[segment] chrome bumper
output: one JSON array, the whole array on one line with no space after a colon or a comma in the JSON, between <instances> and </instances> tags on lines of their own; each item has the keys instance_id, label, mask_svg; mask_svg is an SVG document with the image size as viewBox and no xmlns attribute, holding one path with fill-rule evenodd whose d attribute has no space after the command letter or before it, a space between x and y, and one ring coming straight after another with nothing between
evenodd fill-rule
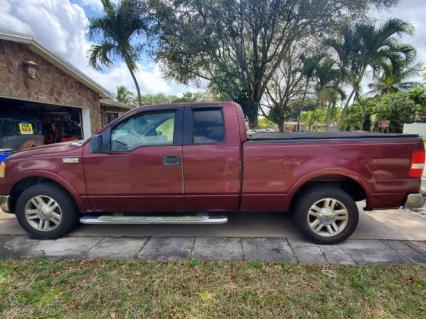
<instances>
[{"instance_id":1,"label":"chrome bumper","mask_svg":"<svg viewBox=\"0 0 426 319\"><path fill-rule=\"evenodd\" d=\"M416 193L412 194L409 194L403 207L407 209L414 209L423 207L426 201L425 193Z\"/></svg>"},{"instance_id":2,"label":"chrome bumper","mask_svg":"<svg viewBox=\"0 0 426 319\"><path fill-rule=\"evenodd\" d=\"M9 209L8 204L9 196L0 195L0 211L4 212L5 213L9 213Z\"/></svg>"}]
</instances>

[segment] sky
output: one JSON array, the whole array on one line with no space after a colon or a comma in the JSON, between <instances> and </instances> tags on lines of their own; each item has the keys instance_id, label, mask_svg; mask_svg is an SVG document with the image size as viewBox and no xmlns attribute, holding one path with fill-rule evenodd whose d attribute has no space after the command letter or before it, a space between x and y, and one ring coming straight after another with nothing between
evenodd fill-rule
<instances>
[{"instance_id":1,"label":"sky","mask_svg":"<svg viewBox=\"0 0 426 319\"><path fill-rule=\"evenodd\" d=\"M399 4L396 6L386 10L375 10L372 12L372 16L377 19L377 23L382 23L390 18L398 18L407 21L413 25L415 29L415 32L413 36L403 36L401 40L406 43L413 45L417 51L417 60L426 66L426 0L400 0Z\"/></svg>"},{"instance_id":2,"label":"sky","mask_svg":"<svg viewBox=\"0 0 426 319\"><path fill-rule=\"evenodd\" d=\"M88 51L91 45L85 36L85 29L91 16L102 15L102 6L100 0L0 0L0 30L18 32L33 35L35 39L51 51L69 62L114 94L118 85L123 85L134 91L134 85L126 66L122 63L118 62L109 70L101 72L94 70L88 63ZM415 35L411 37L404 37L404 41L415 46L418 52L418 61L426 64L426 0L401 0L397 6L389 10L371 11L371 16L376 18L379 23L391 17L397 17L408 21L413 24L416 29ZM196 84L184 85L164 79L160 65L145 59L138 66L137 77L141 86L142 94L162 93L167 94L180 95L189 91L194 92L206 90L205 82L199 88Z\"/></svg>"}]
</instances>

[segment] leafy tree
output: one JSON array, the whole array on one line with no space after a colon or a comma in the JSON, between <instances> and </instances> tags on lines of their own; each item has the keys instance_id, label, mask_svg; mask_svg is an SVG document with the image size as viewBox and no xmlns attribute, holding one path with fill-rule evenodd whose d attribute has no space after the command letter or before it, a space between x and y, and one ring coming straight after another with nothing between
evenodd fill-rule
<instances>
[{"instance_id":1,"label":"leafy tree","mask_svg":"<svg viewBox=\"0 0 426 319\"><path fill-rule=\"evenodd\" d=\"M426 86L426 67L423 67L422 71L423 85L424 86Z\"/></svg>"},{"instance_id":2,"label":"leafy tree","mask_svg":"<svg viewBox=\"0 0 426 319\"><path fill-rule=\"evenodd\" d=\"M426 117L426 87L416 87L418 88L413 88L409 93L409 97L416 105L416 112L418 119L419 120L423 121Z\"/></svg>"},{"instance_id":3,"label":"leafy tree","mask_svg":"<svg viewBox=\"0 0 426 319\"><path fill-rule=\"evenodd\" d=\"M305 48L295 44L289 51L275 72L266 88L266 94L265 101L262 105L261 111L265 117L273 121L278 125L280 132L284 132L284 123L291 115L290 104L297 99L302 94L305 84L309 80L305 80L304 75L300 70L302 69L302 61L300 57Z\"/></svg>"},{"instance_id":4,"label":"leafy tree","mask_svg":"<svg viewBox=\"0 0 426 319\"><path fill-rule=\"evenodd\" d=\"M96 43L91 48L89 53L90 63L94 68L99 69L101 65L108 67L112 65L115 58L123 59L133 79L137 91L138 101L138 105L142 104L140 88L137 80L135 74L137 70L137 62L143 46L139 40L136 44L136 38L140 36L148 31L148 24L147 17L143 14L144 10L140 1L136 0L120 0L117 2L110 0L101 0L104 11L104 15L100 17L95 17L90 19L88 29L88 38Z\"/></svg>"},{"instance_id":5,"label":"leafy tree","mask_svg":"<svg viewBox=\"0 0 426 319\"><path fill-rule=\"evenodd\" d=\"M377 28L372 24L368 23L362 23L356 24L354 28L344 27L339 38L326 40L325 44L333 48L339 58L340 74L342 81L345 80L351 84L352 90L343 108L340 122L340 126L342 126L347 108L353 98L357 99L359 95L361 81L364 77L368 67L371 67L375 73L383 69L383 65L392 64L398 61L404 60L408 63L414 59L415 53L415 49L409 45L399 43L395 37L404 34L412 34L413 28L410 24L399 19L390 19L382 25Z\"/></svg>"},{"instance_id":6,"label":"leafy tree","mask_svg":"<svg viewBox=\"0 0 426 319\"><path fill-rule=\"evenodd\" d=\"M134 95L127 87L123 86L118 86L116 89L116 98L118 102L131 106L135 106L137 103L137 102Z\"/></svg>"},{"instance_id":7,"label":"leafy tree","mask_svg":"<svg viewBox=\"0 0 426 319\"><path fill-rule=\"evenodd\" d=\"M407 94L402 93L393 93L384 95L381 99L377 106L377 120L381 120L383 119L390 120L389 132L402 132L404 123L412 123L415 121L416 111L416 104L411 100Z\"/></svg>"},{"instance_id":8,"label":"leafy tree","mask_svg":"<svg viewBox=\"0 0 426 319\"><path fill-rule=\"evenodd\" d=\"M347 108L346 115L344 119L343 125L343 129L347 131L353 131L362 130L364 115L361 105L358 103L354 103Z\"/></svg>"},{"instance_id":9,"label":"leafy tree","mask_svg":"<svg viewBox=\"0 0 426 319\"><path fill-rule=\"evenodd\" d=\"M142 96L142 103L143 105L147 105L166 104L171 103L177 98L176 96L166 95L162 93L157 93L159 94L147 94Z\"/></svg>"},{"instance_id":10,"label":"leafy tree","mask_svg":"<svg viewBox=\"0 0 426 319\"><path fill-rule=\"evenodd\" d=\"M259 129L264 129L269 128L276 129L276 127L277 125L272 121L265 117L260 117L259 120Z\"/></svg>"},{"instance_id":11,"label":"leafy tree","mask_svg":"<svg viewBox=\"0 0 426 319\"><path fill-rule=\"evenodd\" d=\"M375 82L369 84L369 88L372 89L370 93L373 93L377 95L382 96L387 93L406 92L413 88L420 86L420 83L416 81L403 81L409 77L418 74L419 65L412 65L408 64L405 60L397 62L391 63L386 64L382 66L383 70L382 74L374 76Z\"/></svg>"},{"instance_id":12,"label":"leafy tree","mask_svg":"<svg viewBox=\"0 0 426 319\"><path fill-rule=\"evenodd\" d=\"M324 124L326 120L326 112L324 108L319 108L321 109L316 109L316 111L306 111L302 112L301 117L301 121L304 125L306 127L309 129L309 127L313 127L313 126L317 127L321 124Z\"/></svg>"},{"instance_id":13,"label":"leafy tree","mask_svg":"<svg viewBox=\"0 0 426 319\"><path fill-rule=\"evenodd\" d=\"M224 100L220 97L211 92L198 92L194 93L190 92L186 92L180 97L173 95L166 95L162 93L154 94L148 94L142 96L142 101L144 105L167 104L175 103L198 102L204 102Z\"/></svg>"},{"instance_id":14,"label":"leafy tree","mask_svg":"<svg viewBox=\"0 0 426 319\"><path fill-rule=\"evenodd\" d=\"M218 96L211 92L197 92L195 93L189 92L185 93L184 93L182 97L174 99L174 103L196 102L201 102L218 101L222 98Z\"/></svg>"},{"instance_id":15,"label":"leafy tree","mask_svg":"<svg viewBox=\"0 0 426 319\"><path fill-rule=\"evenodd\" d=\"M237 96L242 105L251 127L256 127L260 102L272 77L293 44L308 36L311 37L320 36L332 29L346 14L363 15L370 4L385 5L394 4L394 0L385 1L379 0L259 0L181 0L177 1L151 0L151 7L158 23L158 49L155 54L158 61L163 62L169 76L185 83L194 78L208 79L212 86L232 97Z\"/></svg>"},{"instance_id":16,"label":"leafy tree","mask_svg":"<svg viewBox=\"0 0 426 319\"><path fill-rule=\"evenodd\" d=\"M336 61L328 57L326 57L315 65L315 74L316 82L315 88L317 97L317 102L313 112L312 120L316 120L315 113L322 102L326 107L326 123L328 126L329 122L328 115L331 107L335 106L339 96L344 97L345 93L337 86L339 78L339 71L336 67ZM308 129L311 130L312 123L310 123Z\"/></svg>"},{"instance_id":17,"label":"leafy tree","mask_svg":"<svg viewBox=\"0 0 426 319\"><path fill-rule=\"evenodd\" d=\"M317 69L318 65L323 58L325 58L326 54L321 52L319 53L315 53L311 56L305 56L303 53L300 58L302 65L299 70L305 79L305 85L302 98L300 105L299 112L297 119L298 124L297 125L297 130L301 129L300 128L300 113L304 110L306 97L307 95L309 86L315 74L315 70Z\"/></svg>"},{"instance_id":18,"label":"leafy tree","mask_svg":"<svg viewBox=\"0 0 426 319\"><path fill-rule=\"evenodd\" d=\"M347 131L361 130L366 131L374 131L377 121L372 123L371 117L376 117L376 106L378 102L379 102L377 98L373 98L361 98L356 102L348 107L347 111L346 116L343 123L343 129Z\"/></svg>"}]
</instances>

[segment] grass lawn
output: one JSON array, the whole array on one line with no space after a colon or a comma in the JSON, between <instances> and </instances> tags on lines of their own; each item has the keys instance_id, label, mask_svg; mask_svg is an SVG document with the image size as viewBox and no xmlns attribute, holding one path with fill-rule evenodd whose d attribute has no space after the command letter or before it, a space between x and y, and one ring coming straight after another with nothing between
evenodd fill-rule
<instances>
[{"instance_id":1,"label":"grass lawn","mask_svg":"<svg viewBox=\"0 0 426 319\"><path fill-rule=\"evenodd\" d=\"M343 318L424 318L426 311L426 267L402 266L309 266L289 264L249 262L222 263L190 261L163 263L132 261L88 261L45 259L26 260L0 260L0 318L149 318Z\"/></svg>"}]
</instances>

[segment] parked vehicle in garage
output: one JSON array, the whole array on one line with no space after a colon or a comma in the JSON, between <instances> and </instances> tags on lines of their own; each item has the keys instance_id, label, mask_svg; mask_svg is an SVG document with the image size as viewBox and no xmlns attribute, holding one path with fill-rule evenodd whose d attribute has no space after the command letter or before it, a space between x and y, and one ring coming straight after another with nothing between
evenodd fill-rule
<instances>
[{"instance_id":1,"label":"parked vehicle in garage","mask_svg":"<svg viewBox=\"0 0 426 319\"><path fill-rule=\"evenodd\" d=\"M296 225L303 235L316 243L331 244L341 242L352 234L358 223L357 201L366 200L365 210L405 206L411 208L423 206L425 200L419 191L424 162L424 142L416 135L355 133L296 134L264 133L247 137L243 113L239 105L231 102L187 105L147 106L131 111L111 123L91 139L78 142L56 144L18 152L5 160L0 179L0 191L3 210L15 213L21 226L37 238L55 238L65 235L80 222L94 224L113 223L222 223L227 221L227 214L237 211L293 211Z\"/></svg>"},{"instance_id":2,"label":"parked vehicle in garage","mask_svg":"<svg viewBox=\"0 0 426 319\"><path fill-rule=\"evenodd\" d=\"M81 139L81 127L80 123L74 121L71 113L62 111L48 112L40 111L38 107L26 110L15 107L15 111L3 107L0 111L0 155L3 159L15 151L42 145L47 144L69 141L75 141Z\"/></svg>"},{"instance_id":3,"label":"parked vehicle in garage","mask_svg":"<svg viewBox=\"0 0 426 319\"><path fill-rule=\"evenodd\" d=\"M41 119L33 116L12 116L0 116L0 149L10 149L8 150L22 149L35 146L39 146L44 144L44 138L42 130L42 123Z\"/></svg>"}]
</instances>

